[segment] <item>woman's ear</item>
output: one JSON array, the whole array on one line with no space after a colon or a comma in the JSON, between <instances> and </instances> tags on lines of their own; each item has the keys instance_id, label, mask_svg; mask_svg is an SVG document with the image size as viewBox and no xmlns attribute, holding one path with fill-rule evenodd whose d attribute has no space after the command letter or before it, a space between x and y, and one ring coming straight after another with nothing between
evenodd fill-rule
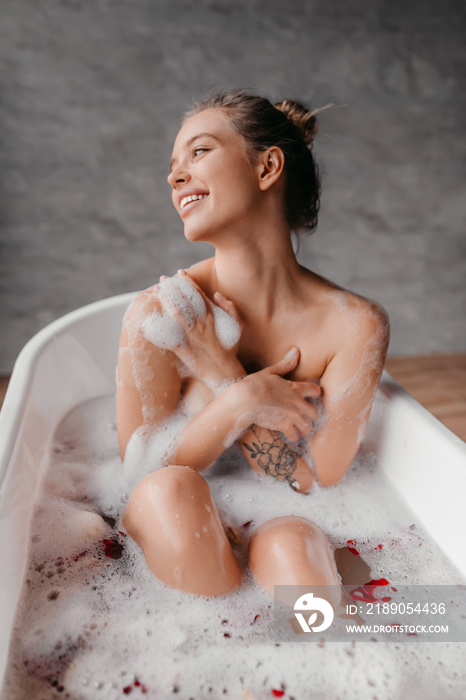
<instances>
[{"instance_id":1,"label":"woman's ear","mask_svg":"<svg viewBox=\"0 0 466 700\"><path fill-rule=\"evenodd\" d=\"M260 189L264 191L270 188L280 177L283 171L285 163L285 157L283 152L279 147L273 146L260 153L258 160L258 165L259 185Z\"/></svg>"}]
</instances>

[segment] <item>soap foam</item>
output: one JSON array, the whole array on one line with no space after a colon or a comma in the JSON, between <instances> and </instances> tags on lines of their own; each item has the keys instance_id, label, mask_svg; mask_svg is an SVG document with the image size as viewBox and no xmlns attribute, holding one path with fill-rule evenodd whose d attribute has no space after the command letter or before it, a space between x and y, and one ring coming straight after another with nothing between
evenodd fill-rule
<instances>
[{"instance_id":1,"label":"soap foam","mask_svg":"<svg viewBox=\"0 0 466 700\"><path fill-rule=\"evenodd\" d=\"M115 465L115 459L105 460L94 469L88 479L88 490L90 495L103 511L115 517L119 517L123 508L126 504L136 484L149 474L172 463L171 456L176 446L180 434L190 418L190 414L180 409L155 428L143 425L134 432L127 445L123 464Z\"/></svg>"},{"instance_id":2,"label":"soap foam","mask_svg":"<svg viewBox=\"0 0 466 700\"><path fill-rule=\"evenodd\" d=\"M180 346L185 344L186 340L185 334L182 328L174 317L166 313L153 312L145 319L142 325L142 330L146 338L155 345L163 349L173 350Z\"/></svg>"},{"instance_id":3,"label":"soap foam","mask_svg":"<svg viewBox=\"0 0 466 700\"><path fill-rule=\"evenodd\" d=\"M164 278L159 284L157 295L162 304L162 309L148 314L142 322L141 328L145 337L156 346L165 349L173 350L186 343L186 335L176 316L180 314L188 330L192 329L197 319L203 320L207 312L206 305L201 295L188 280L176 277ZM213 313L216 333L219 341L225 349L232 349L239 340L241 331L238 322L220 307L209 300L210 311Z\"/></svg>"},{"instance_id":4,"label":"soap foam","mask_svg":"<svg viewBox=\"0 0 466 700\"><path fill-rule=\"evenodd\" d=\"M214 317L216 334L220 342L225 349L231 349L239 342L241 331L239 324L236 320L220 307L210 302L211 307Z\"/></svg>"},{"instance_id":5,"label":"soap foam","mask_svg":"<svg viewBox=\"0 0 466 700\"><path fill-rule=\"evenodd\" d=\"M463 696L466 686L462 645L445 643L399 644L393 643L273 644L273 599L253 580L246 567L247 542L255 529L268 520L284 514L308 517L324 530L335 548L353 539L375 578L385 577L392 583L459 583L460 577L394 493L374 459L362 449L341 485L324 489L316 485L309 496L297 495L284 483L253 473L235 445L205 474L223 522L237 533L238 544L233 548L245 572L243 586L225 597L206 599L169 588L152 575L138 546L109 518L104 506L117 475L126 470L118 455L113 398L104 397L79 406L66 417L56 432L49 471L33 520L29 568L12 645L5 692L9 700L25 700L34 697L114 700L118 697L177 698L254 698L264 700L273 697L272 690L285 689L284 697L305 700L318 697L398 699L416 696L451 699ZM165 459L177 429L172 425L166 435L154 461ZM83 473L94 474L102 470L98 486L83 482ZM145 452L140 456L136 439L134 463L145 463ZM114 515L124 506L113 503Z\"/></svg>"}]
</instances>

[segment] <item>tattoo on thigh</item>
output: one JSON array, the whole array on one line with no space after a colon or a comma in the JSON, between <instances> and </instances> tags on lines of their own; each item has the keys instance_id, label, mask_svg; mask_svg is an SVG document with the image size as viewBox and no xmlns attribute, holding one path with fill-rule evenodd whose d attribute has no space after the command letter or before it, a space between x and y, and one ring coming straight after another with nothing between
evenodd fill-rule
<instances>
[{"instance_id":1,"label":"tattoo on thigh","mask_svg":"<svg viewBox=\"0 0 466 700\"><path fill-rule=\"evenodd\" d=\"M253 427L252 431L256 439L250 444L243 442L243 446L249 451L250 455L264 472L280 480L286 480L293 488L296 482L293 475L297 467L297 463L298 455L287 446L283 439L277 436L270 431L266 439L262 439Z\"/></svg>"}]
</instances>

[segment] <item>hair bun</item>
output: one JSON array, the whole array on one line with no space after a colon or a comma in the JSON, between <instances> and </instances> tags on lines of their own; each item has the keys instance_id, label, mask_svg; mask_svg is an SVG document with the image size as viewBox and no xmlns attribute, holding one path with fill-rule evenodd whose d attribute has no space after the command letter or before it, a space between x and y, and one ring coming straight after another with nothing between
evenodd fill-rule
<instances>
[{"instance_id":1,"label":"hair bun","mask_svg":"<svg viewBox=\"0 0 466 700\"><path fill-rule=\"evenodd\" d=\"M318 128L317 121L317 113L329 107L333 106L333 104L329 104L324 107L310 111L305 106L298 102L293 100L284 100L274 104L274 107L283 113L288 119L294 123L301 133L305 143L311 146L317 133Z\"/></svg>"}]
</instances>

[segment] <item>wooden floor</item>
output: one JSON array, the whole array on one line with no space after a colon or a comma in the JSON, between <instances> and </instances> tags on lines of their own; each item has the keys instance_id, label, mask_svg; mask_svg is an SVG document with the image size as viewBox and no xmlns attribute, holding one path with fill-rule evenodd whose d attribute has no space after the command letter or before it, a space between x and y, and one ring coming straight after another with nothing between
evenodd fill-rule
<instances>
[{"instance_id":1,"label":"wooden floor","mask_svg":"<svg viewBox=\"0 0 466 700\"><path fill-rule=\"evenodd\" d=\"M444 355L439 354L422 356L387 358L386 369L398 383L402 386L417 400L459 437L466 442L466 354Z\"/></svg>"},{"instance_id":2,"label":"wooden floor","mask_svg":"<svg viewBox=\"0 0 466 700\"><path fill-rule=\"evenodd\" d=\"M1 377L0 378L0 410L3 403L4 398L8 385L9 381L9 377L3 376Z\"/></svg>"},{"instance_id":3,"label":"wooden floor","mask_svg":"<svg viewBox=\"0 0 466 700\"><path fill-rule=\"evenodd\" d=\"M466 354L445 355L440 354L435 355L400 357L391 357L387 359L386 369L401 386L457 435L466 442ZM0 377L0 407L1 407L8 383L9 377Z\"/></svg>"}]
</instances>

